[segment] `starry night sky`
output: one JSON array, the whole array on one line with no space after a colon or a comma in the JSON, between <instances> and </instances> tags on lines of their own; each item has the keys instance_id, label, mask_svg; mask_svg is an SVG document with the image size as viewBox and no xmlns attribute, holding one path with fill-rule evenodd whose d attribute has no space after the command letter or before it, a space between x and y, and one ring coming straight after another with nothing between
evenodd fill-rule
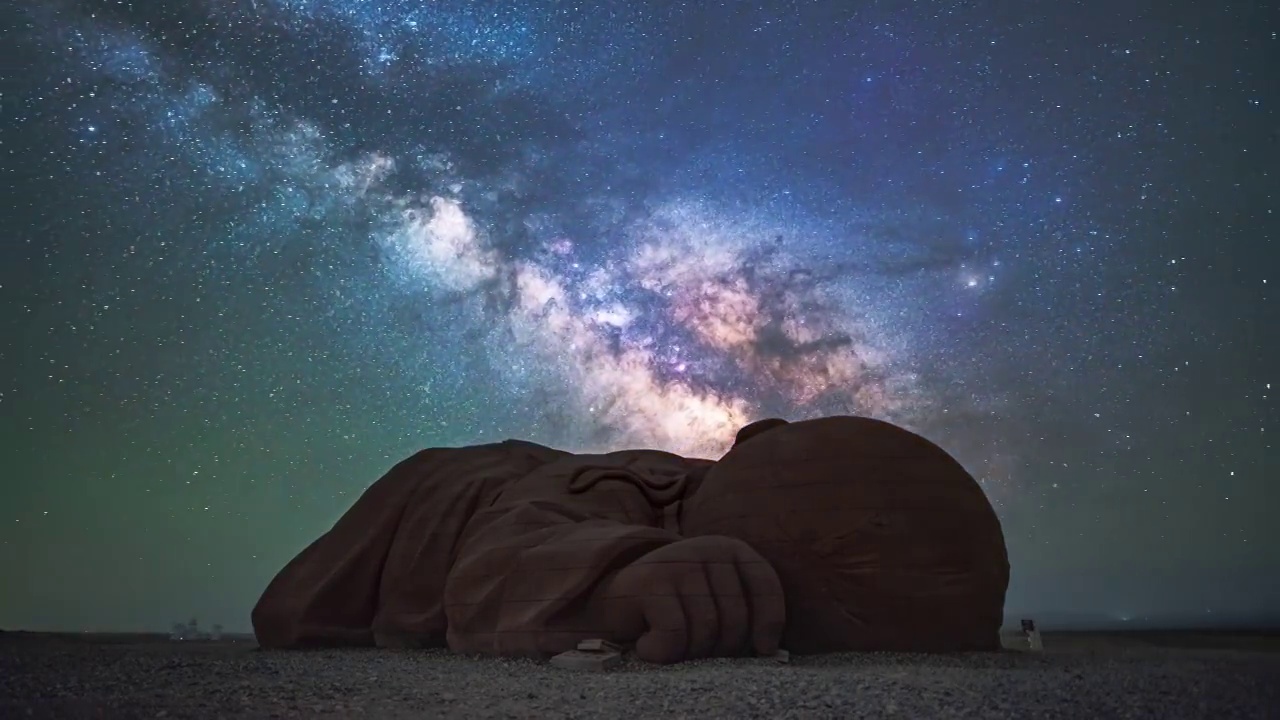
<instances>
[{"instance_id":1,"label":"starry night sky","mask_svg":"<svg viewBox=\"0 0 1280 720\"><path fill-rule=\"evenodd\" d=\"M1280 21L1260 3L1045 2L563 2L555 0L192 0L169 2L34 0L2 9L0 334L0 628L161 629L189 616L247 630L249 609L271 576L395 462L420 448L521 438L580 451L646 446L717 458L744 422L852 412L897 421L940 443L979 477L1001 514L1014 566L1009 611L1065 611L1123 617L1232 617L1280 607L1280 492L1277 309Z\"/></svg>"}]
</instances>

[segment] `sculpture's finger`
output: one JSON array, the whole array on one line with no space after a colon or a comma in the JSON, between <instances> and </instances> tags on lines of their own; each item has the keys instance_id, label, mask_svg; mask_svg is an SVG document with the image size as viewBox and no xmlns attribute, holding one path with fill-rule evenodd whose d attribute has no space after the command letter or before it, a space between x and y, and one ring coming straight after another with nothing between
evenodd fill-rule
<instances>
[{"instance_id":1,"label":"sculpture's finger","mask_svg":"<svg viewBox=\"0 0 1280 720\"><path fill-rule=\"evenodd\" d=\"M647 628L636 642L636 654L642 661L664 664L675 663L685 658L688 636L688 628L681 600L678 595L665 588L658 594L649 594L640 599Z\"/></svg>"},{"instance_id":2,"label":"sculpture's finger","mask_svg":"<svg viewBox=\"0 0 1280 720\"><path fill-rule=\"evenodd\" d=\"M740 559L737 565L747 596L751 617L751 643L757 655L770 656L777 653L786 621L785 597L780 580L772 566L764 559L752 553L752 557Z\"/></svg>"},{"instance_id":3,"label":"sculpture's finger","mask_svg":"<svg viewBox=\"0 0 1280 720\"><path fill-rule=\"evenodd\" d=\"M706 564L707 575L712 595L716 603L719 622L719 635L714 654L718 656L732 656L742 654L746 648L751 624L748 602L737 564L733 562L716 562Z\"/></svg>"},{"instance_id":4,"label":"sculpture's finger","mask_svg":"<svg viewBox=\"0 0 1280 720\"><path fill-rule=\"evenodd\" d=\"M702 658L712 656L717 647L719 638L719 618L717 608L717 601L707 575L707 566L716 563L712 561L692 564L680 579L681 597L688 629L688 644L683 659Z\"/></svg>"},{"instance_id":5,"label":"sculpture's finger","mask_svg":"<svg viewBox=\"0 0 1280 720\"><path fill-rule=\"evenodd\" d=\"M599 616L602 620L601 624L609 636L622 643L634 643L646 629L646 619L643 599L625 585L612 584L607 592L596 598Z\"/></svg>"}]
</instances>

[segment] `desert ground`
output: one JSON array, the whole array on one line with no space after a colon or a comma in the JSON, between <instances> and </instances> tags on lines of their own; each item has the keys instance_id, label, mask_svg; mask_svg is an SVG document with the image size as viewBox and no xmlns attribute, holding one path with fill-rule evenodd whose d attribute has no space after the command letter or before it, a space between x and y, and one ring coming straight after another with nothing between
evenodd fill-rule
<instances>
[{"instance_id":1,"label":"desert ground","mask_svg":"<svg viewBox=\"0 0 1280 720\"><path fill-rule=\"evenodd\" d=\"M274 652L258 650L250 638L235 637L214 641L172 641L161 635L60 634L0 632L0 718L594 718L963 718L1280 718L1280 632L1044 633L1042 653L1022 651L1017 636L1006 637L1006 652L933 656L872 653L791 658L789 664L762 658L702 661L667 667L650 666L631 660L604 672L564 670L533 661L482 659L434 651L361 650Z\"/></svg>"}]
</instances>

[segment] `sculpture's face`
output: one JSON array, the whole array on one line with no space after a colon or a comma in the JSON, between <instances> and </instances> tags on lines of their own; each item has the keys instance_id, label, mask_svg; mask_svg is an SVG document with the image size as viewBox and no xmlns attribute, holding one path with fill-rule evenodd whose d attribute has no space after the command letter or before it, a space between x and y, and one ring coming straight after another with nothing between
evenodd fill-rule
<instances>
[{"instance_id":1,"label":"sculpture's face","mask_svg":"<svg viewBox=\"0 0 1280 720\"><path fill-rule=\"evenodd\" d=\"M1009 571L999 522L977 483L944 451L920 437L889 424L862 418L836 417L772 427L739 444L709 471L697 493L685 503L681 530L687 535L729 535L746 541L774 565L787 593L788 627L783 646L797 652L869 648L934 649L947 644L973 648L982 641L964 636L942 637L962 623L993 632L998 628Z\"/></svg>"}]
</instances>

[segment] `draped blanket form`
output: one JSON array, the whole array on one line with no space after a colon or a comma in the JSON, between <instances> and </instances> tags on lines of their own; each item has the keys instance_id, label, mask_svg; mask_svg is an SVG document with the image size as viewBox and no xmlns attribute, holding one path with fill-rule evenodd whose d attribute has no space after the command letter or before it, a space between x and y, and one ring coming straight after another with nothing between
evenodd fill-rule
<instances>
[{"instance_id":1,"label":"draped blanket form","mask_svg":"<svg viewBox=\"0 0 1280 720\"><path fill-rule=\"evenodd\" d=\"M519 440L479 446L426 449L401 462L370 486L336 524L279 571L253 610L254 631L263 648L332 646L447 647L460 653L544 657L572 649L582 640L597 638L632 647L643 660L667 663L700 657L847 650L996 650L1010 567L999 520L978 483L946 452L918 435L879 420L842 416L793 423L768 419L742 429L735 445L720 461L686 458L655 450L629 450L597 455L574 454Z\"/></svg>"}]
</instances>

